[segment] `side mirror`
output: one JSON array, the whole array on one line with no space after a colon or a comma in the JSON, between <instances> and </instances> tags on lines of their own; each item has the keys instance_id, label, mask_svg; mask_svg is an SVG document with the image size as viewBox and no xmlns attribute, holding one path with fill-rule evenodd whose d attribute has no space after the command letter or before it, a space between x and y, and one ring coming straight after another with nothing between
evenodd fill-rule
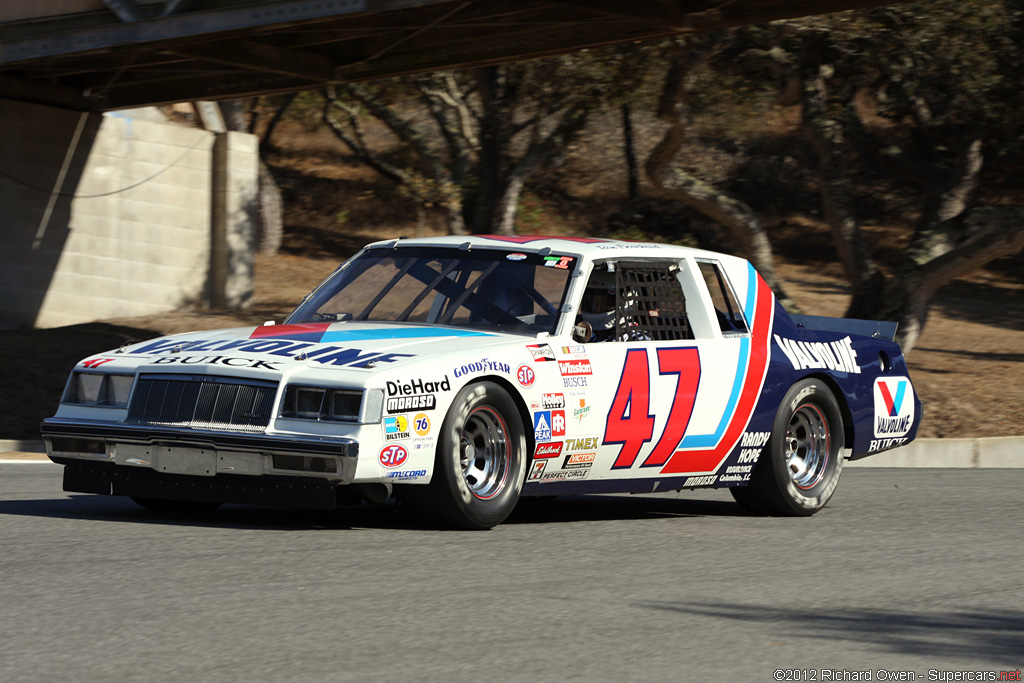
<instances>
[{"instance_id":1,"label":"side mirror","mask_svg":"<svg viewBox=\"0 0 1024 683\"><path fill-rule=\"evenodd\" d=\"M581 343L589 342L593 335L593 330L591 324L584 320L582 320L573 327L571 336L574 341Z\"/></svg>"}]
</instances>

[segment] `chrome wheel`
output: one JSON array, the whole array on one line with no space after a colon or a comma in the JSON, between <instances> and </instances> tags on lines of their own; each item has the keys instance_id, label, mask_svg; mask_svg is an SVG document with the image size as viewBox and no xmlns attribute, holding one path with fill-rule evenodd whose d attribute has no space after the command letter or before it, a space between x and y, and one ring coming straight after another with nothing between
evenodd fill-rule
<instances>
[{"instance_id":1,"label":"chrome wheel","mask_svg":"<svg viewBox=\"0 0 1024 683\"><path fill-rule=\"evenodd\" d=\"M796 382L788 391L779 405L768 442L760 453L747 486L731 489L734 499L748 508L774 514L804 516L813 514L825 506L835 490L842 470L845 439L843 416L839 403L829 387L815 377Z\"/></svg>"},{"instance_id":2,"label":"chrome wheel","mask_svg":"<svg viewBox=\"0 0 1024 683\"><path fill-rule=\"evenodd\" d=\"M435 465L430 483L425 486L410 485L402 487L401 496L410 507L464 529L490 529L505 520L516 506L523 484L528 460L526 434L520 408L509 392L494 382L483 380L463 387L455 397L441 427L435 452Z\"/></svg>"},{"instance_id":3,"label":"chrome wheel","mask_svg":"<svg viewBox=\"0 0 1024 683\"><path fill-rule=\"evenodd\" d=\"M476 409L467 416L460 435L460 449L459 456L463 479L472 495L483 500L491 499L503 489L509 473L510 465L510 453L506 426L500 415L489 407L483 406Z\"/></svg>"},{"instance_id":4,"label":"chrome wheel","mask_svg":"<svg viewBox=\"0 0 1024 683\"><path fill-rule=\"evenodd\" d=\"M819 482L827 468L830 452L830 437L828 420L817 404L805 403L797 408L790 420L785 437L785 449L786 467L793 482L799 489L810 489Z\"/></svg>"}]
</instances>

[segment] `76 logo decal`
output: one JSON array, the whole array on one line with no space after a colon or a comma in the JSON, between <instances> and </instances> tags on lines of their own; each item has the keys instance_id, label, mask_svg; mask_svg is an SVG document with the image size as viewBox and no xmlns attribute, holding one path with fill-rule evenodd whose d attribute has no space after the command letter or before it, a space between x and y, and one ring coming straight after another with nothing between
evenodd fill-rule
<instances>
[{"instance_id":1,"label":"76 logo decal","mask_svg":"<svg viewBox=\"0 0 1024 683\"><path fill-rule=\"evenodd\" d=\"M642 447L654 438L655 415L650 413L650 380L647 349L633 349L627 351L622 374L608 415L602 444L623 444L611 469L623 469L632 467ZM652 451L642 463L640 467L657 467L664 466L682 440L692 413L700 377L700 360L697 348L662 348L656 351L660 375L677 375L677 385L666 422Z\"/></svg>"}]
</instances>

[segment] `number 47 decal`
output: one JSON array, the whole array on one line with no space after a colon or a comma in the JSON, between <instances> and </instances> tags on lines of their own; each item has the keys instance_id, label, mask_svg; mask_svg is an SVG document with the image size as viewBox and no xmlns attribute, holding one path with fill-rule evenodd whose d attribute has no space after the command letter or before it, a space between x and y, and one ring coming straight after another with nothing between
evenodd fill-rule
<instances>
[{"instance_id":1,"label":"number 47 decal","mask_svg":"<svg viewBox=\"0 0 1024 683\"><path fill-rule=\"evenodd\" d=\"M622 469L632 467L642 447L654 437L655 416L650 413L650 379L647 349L633 349L627 351L622 373L608 416L603 440L604 444L623 444L611 469ZM692 413L700 376L700 360L697 348L671 348L656 350L660 375L677 375L677 383L669 413L661 435L651 452L640 467L659 467L665 465L683 438Z\"/></svg>"}]
</instances>

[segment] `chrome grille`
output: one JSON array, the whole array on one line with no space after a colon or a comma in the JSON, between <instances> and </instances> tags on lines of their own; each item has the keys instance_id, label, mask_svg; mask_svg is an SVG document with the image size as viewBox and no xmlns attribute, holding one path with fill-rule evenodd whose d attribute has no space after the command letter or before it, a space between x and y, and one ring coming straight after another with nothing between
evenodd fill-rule
<instances>
[{"instance_id":1,"label":"chrome grille","mask_svg":"<svg viewBox=\"0 0 1024 683\"><path fill-rule=\"evenodd\" d=\"M141 375L137 383L128 410L127 423L131 424L251 432L263 432L270 422L277 386L275 382L241 380L236 378L165 375Z\"/></svg>"}]
</instances>

